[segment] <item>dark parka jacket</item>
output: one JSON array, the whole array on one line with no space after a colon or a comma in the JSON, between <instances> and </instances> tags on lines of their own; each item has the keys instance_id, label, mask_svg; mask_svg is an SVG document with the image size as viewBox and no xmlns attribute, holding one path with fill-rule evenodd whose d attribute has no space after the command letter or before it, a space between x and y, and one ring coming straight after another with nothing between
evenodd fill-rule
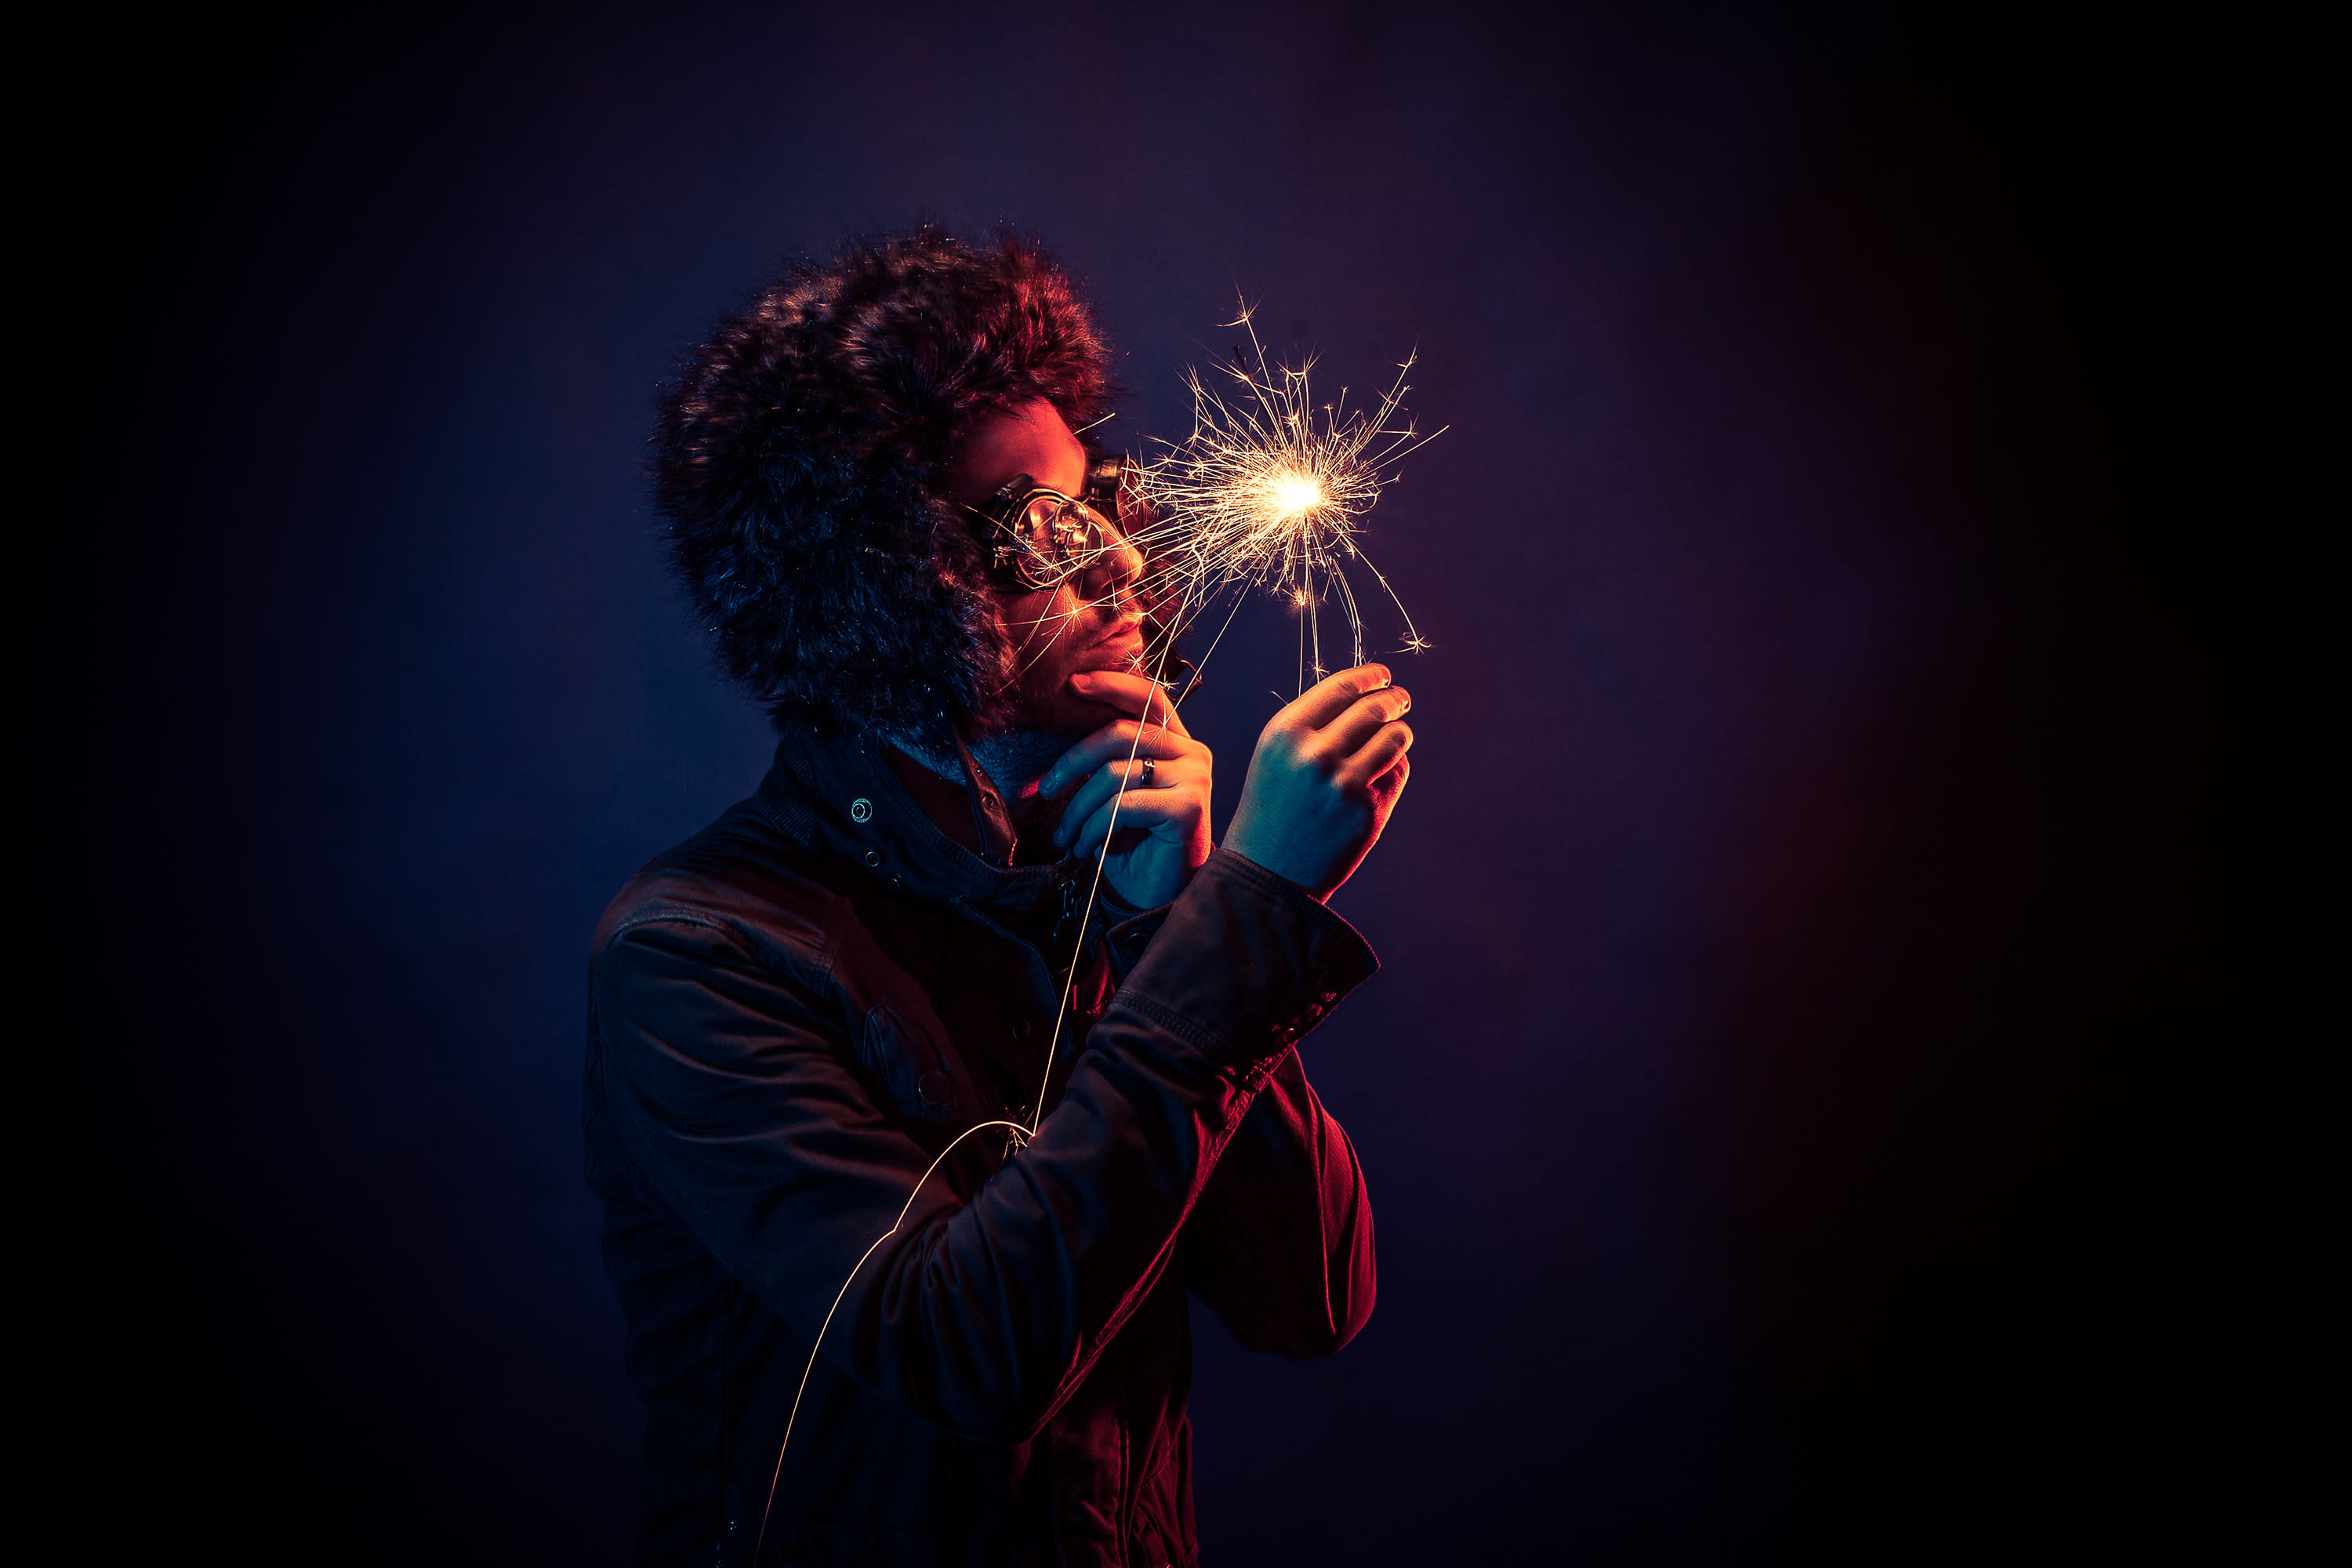
<instances>
[{"instance_id":1,"label":"dark parka jacket","mask_svg":"<svg viewBox=\"0 0 2352 1568\"><path fill-rule=\"evenodd\" d=\"M1030 1118L1091 867L995 868L944 836L906 793L874 741L786 739L759 794L643 870L614 900L594 935L584 1109L590 1183L605 1205L604 1255L627 1319L627 1369L646 1406L645 1561L668 1563L1192 1563L1187 1290L1199 1294L1245 1346L1307 1357L1339 1348L1370 1316L1374 1283L1371 1216L1352 1147L1305 1080L1295 1043L1376 965L1359 936L1293 884L1221 849L1164 911L1090 922L1036 1136L1016 1151L986 1121Z\"/></svg>"}]
</instances>

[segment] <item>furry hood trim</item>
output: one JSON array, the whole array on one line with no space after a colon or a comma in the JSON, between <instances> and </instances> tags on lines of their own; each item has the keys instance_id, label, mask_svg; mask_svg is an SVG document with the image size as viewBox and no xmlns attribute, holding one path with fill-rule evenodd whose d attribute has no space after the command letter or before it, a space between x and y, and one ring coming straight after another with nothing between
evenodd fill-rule
<instances>
[{"instance_id":1,"label":"furry hood trim","mask_svg":"<svg viewBox=\"0 0 2352 1568\"><path fill-rule=\"evenodd\" d=\"M765 702L777 727L927 734L943 710L972 723L1006 677L1012 654L985 595L985 555L976 532L948 496L946 474L957 434L976 416L1044 398L1075 428L1097 418L1110 396L1107 350L1076 284L1042 249L1010 234L983 247L928 229L908 236L852 243L828 264L800 264L717 324L660 401L650 469L670 564L726 670Z\"/></svg>"}]
</instances>

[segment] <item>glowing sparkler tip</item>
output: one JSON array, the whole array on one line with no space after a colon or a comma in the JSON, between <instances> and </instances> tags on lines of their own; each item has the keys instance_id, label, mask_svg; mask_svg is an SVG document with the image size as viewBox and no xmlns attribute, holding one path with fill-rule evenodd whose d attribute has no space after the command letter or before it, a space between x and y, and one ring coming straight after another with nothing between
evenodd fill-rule
<instances>
[{"instance_id":1,"label":"glowing sparkler tip","mask_svg":"<svg viewBox=\"0 0 2352 1568\"><path fill-rule=\"evenodd\" d=\"M1270 502L1281 520L1289 521L1323 506L1328 500L1328 492L1320 480L1311 474L1290 472L1275 476L1268 487Z\"/></svg>"}]
</instances>

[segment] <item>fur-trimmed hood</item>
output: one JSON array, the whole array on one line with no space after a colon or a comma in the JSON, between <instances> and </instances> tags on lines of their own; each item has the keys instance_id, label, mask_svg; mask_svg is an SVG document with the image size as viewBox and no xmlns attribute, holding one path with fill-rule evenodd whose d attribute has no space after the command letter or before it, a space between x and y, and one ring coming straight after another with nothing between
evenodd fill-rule
<instances>
[{"instance_id":1,"label":"fur-trimmed hood","mask_svg":"<svg viewBox=\"0 0 2352 1568\"><path fill-rule=\"evenodd\" d=\"M983 694L1002 685L1011 652L985 598L984 552L971 524L946 494L953 438L976 415L1045 398L1076 428L1096 417L1110 395L1106 347L1075 284L1041 249L1011 235L982 247L930 230L849 245L829 264L796 266L718 324L661 401L650 468L671 564L727 670L763 700L779 727L926 733L943 709L968 721L981 718Z\"/></svg>"}]
</instances>

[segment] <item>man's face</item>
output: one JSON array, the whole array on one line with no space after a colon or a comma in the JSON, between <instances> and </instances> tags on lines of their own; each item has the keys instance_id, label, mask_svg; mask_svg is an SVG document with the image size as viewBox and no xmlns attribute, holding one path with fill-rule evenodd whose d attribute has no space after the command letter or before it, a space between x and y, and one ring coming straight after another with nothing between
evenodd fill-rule
<instances>
[{"instance_id":1,"label":"man's face","mask_svg":"<svg viewBox=\"0 0 2352 1568\"><path fill-rule=\"evenodd\" d=\"M997 717L1021 727L1073 735L1089 732L1123 713L1079 696L1069 685L1072 676L1089 670L1144 671L1143 609L1134 592L1145 567L1140 552L1113 532L1113 545L1091 566L1050 590L995 588L991 595L1015 655L1011 681L990 697ZM1038 485L1073 496L1082 493L1087 467L1085 449L1050 404L1041 401L979 421L965 434L951 470L952 495L961 505L980 506L1003 484L1025 472Z\"/></svg>"}]
</instances>

